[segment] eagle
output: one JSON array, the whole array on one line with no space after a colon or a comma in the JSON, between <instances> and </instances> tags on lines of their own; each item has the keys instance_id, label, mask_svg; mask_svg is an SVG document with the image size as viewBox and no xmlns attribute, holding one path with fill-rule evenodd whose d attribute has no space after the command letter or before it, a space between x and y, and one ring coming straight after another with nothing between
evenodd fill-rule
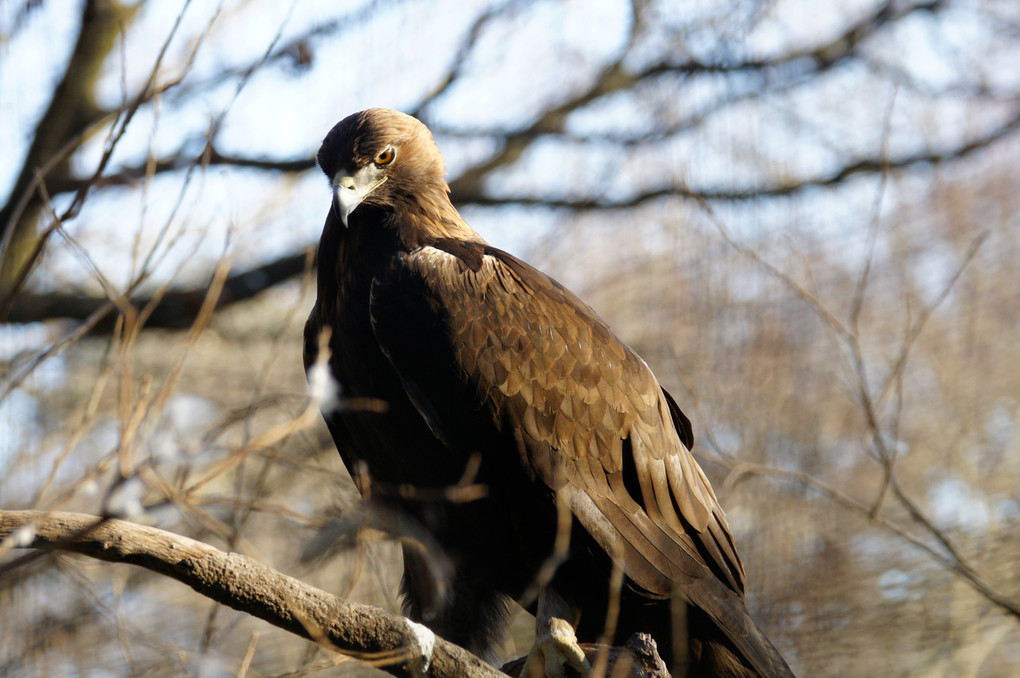
<instances>
[{"instance_id":1,"label":"eagle","mask_svg":"<svg viewBox=\"0 0 1020 678\"><path fill-rule=\"evenodd\" d=\"M406 614L452 642L488 659L507 628L511 600L536 612L536 659L561 675L568 664L583 674L588 668L571 643L607 640L618 645L637 632L651 634L664 658L683 657L688 676L792 676L784 660L751 619L744 602L744 571L723 512L708 480L691 453L693 438L691 423L649 368L590 307L556 281L517 258L490 245L464 221L450 200L444 161L428 128L414 116L376 107L345 117L326 134L316 158L334 193L317 252L317 297L303 333L306 371L322 357L346 402L382 402L386 407L330 407L322 412L342 459L373 507L401 518L412 537L402 539L404 570L401 586ZM448 491L466 482L484 490L465 497ZM685 632L673 629L674 619L684 619ZM687 646L673 648L675 636Z\"/></svg>"}]
</instances>

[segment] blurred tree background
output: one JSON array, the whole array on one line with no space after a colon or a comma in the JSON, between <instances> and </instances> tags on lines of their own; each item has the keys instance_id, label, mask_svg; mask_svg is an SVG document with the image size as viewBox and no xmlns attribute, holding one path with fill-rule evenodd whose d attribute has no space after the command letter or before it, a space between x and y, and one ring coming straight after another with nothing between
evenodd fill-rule
<instances>
[{"instance_id":1,"label":"blurred tree background","mask_svg":"<svg viewBox=\"0 0 1020 678\"><path fill-rule=\"evenodd\" d=\"M715 485L746 564L751 611L800 676L1016 676L1020 671L1020 164L1020 6L1013 0L725 0L308 1L7 0L0 4L0 235L0 507L120 514L249 555L329 591L397 611L398 549L383 536L348 522L357 494L321 422L266 445L260 435L293 420L306 406L299 331L312 302L311 255L331 198L313 160L319 141L336 120L371 105L398 108L427 122L446 158L454 202L483 236L558 278L592 305L646 360L695 423L696 453ZM361 675L367 667L204 599L180 584L143 570L54 553L20 566L9 544L0 547L0 675L93 675ZM526 652L531 621L521 612L507 657Z\"/></svg>"}]
</instances>

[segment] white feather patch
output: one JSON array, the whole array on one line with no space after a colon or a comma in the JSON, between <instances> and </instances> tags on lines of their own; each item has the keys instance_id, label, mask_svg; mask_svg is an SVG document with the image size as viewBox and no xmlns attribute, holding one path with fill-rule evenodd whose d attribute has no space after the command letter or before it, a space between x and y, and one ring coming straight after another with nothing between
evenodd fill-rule
<instances>
[{"instance_id":1,"label":"white feather patch","mask_svg":"<svg viewBox=\"0 0 1020 678\"><path fill-rule=\"evenodd\" d=\"M328 365L324 362L317 362L310 366L307 373L308 389L310 398L319 408L322 413L327 415L333 413L339 405L340 386L334 377Z\"/></svg>"},{"instance_id":2,"label":"white feather patch","mask_svg":"<svg viewBox=\"0 0 1020 678\"><path fill-rule=\"evenodd\" d=\"M11 532L5 541L10 543L13 547L22 548L29 547L33 542L36 535L35 526L30 524L24 525Z\"/></svg>"}]
</instances>

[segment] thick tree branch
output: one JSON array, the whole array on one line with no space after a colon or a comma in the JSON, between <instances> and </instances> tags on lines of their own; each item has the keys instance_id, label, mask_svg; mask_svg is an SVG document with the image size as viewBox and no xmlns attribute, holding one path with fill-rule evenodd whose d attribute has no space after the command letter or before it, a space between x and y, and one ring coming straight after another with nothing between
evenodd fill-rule
<instances>
[{"instance_id":1,"label":"thick tree branch","mask_svg":"<svg viewBox=\"0 0 1020 678\"><path fill-rule=\"evenodd\" d=\"M51 203L50 194L45 185L45 177L66 160L66 156L86 138L83 132L66 142L58 153L42 168L33 168L33 181L20 196L13 194L7 207L14 206L7 223L16 224L20 233L26 234L35 220L27 215L35 200L38 209L45 208L50 223L36 238L22 238L30 243L31 247L15 246L6 240L16 231L12 225L4 235L4 242L0 251L0 292L5 292L6 296L0 309L0 320L6 318L14 301L42 253L49 238L63 223L76 217L82 208L95 180L103 174L115 150L140 107L150 99L156 89L156 82L164 57L180 26L190 1L188 0L180 11L151 68L148 79L141 91L118 115L111 128L104 144L104 151L91 177L78 188L70 205L58 216ZM114 0L107 0L99 6L108 4L119 7Z\"/></svg>"},{"instance_id":2,"label":"thick tree branch","mask_svg":"<svg viewBox=\"0 0 1020 678\"><path fill-rule=\"evenodd\" d=\"M197 154L186 153L182 150L152 162L146 161L137 165L127 165L112 173L95 179L94 181L71 177L48 181L47 188L54 195L80 190L82 186L91 181L91 186L95 188L130 185L146 179L150 174L163 174L176 171L184 171L197 165L206 166L217 165L284 173L299 173L315 168L315 160L311 157L282 160L225 155L210 144Z\"/></svg>"},{"instance_id":3,"label":"thick tree branch","mask_svg":"<svg viewBox=\"0 0 1020 678\"><path fill-rule=\"evenodd\" d=\"M78 514L29 511L0 511L0 539L2 544L73 552L108 561L134 564L178 580L206 597L340 652L364 659L397 676L418 675L441 677L493 677L504 675L459 647L440 638L404 618L370 606L346 601L292 578L241 554L223 552L206 544L162 530L125 521Z\"/></svg>"},{"instance_id":4,"label":"thick tree branch","mask_svg":"<svg viewBox=\"0 0 1020 678\"><path fill-rule=\"evenodd\" d=\"M58 158L50 173L54 177L66 176L69 170L69 156L64 146L76 138L81 142L83 131L102 114L94 102L94 89L101 72L101 66L115 43L116 36L131 20L138 7L126 8L114 0L89 0L84 6L76 44L68 59L64 74L54 90L49 105L34 130L32 142L13 187L0 211L0 263L0 289L9 287L24 259L25 251L30 248L33 235L30 228L41 209L41 197L32 190L26 204L21 204L23 196L30 191L39 168Z\"/></svg>"},{"instance_id":5,"label":"thick tree branch","mask_svg":"<svg viewBox=\"0 0 1020 678\"><path fill-rule=\"evenodd\" d=\"M61 512L0 510L0 558L13 548L33 548L42 551L69 551L109 562L133 564L180 581L210 599L315 642L328 649L360 659L394 675L471 678L494 678L507 675L414 622L375 607L344 600L279 572L242 554L223 552L204 543L163 530L113 518ZM580 646L593 665L601 662L606 674L626 678L664 678L669 675L653 640L645 634L634 634L622 648L587 644ZM0 566L0 576L35 559L31 554ZM524 657L508 662L504 668L512 676L520 675Z\"/></svg>"},{"instance_id":6,"label":"thick tree branch","mask_svg":"<svg viewBox=\"0 0 1020 678\"><path fill-rule=\"evenodd\" d=\"M105 308L106 315L94 324L92 334L104 334L113 331L116 317L112 312L116 308L108 298L56 293L46 294L32 294L22 293L14 301L7 321L15 323L27 323L59 318L84 321ZM227 276L221 296L217 302L217 309L254 297L261 292L310 270L312 263L312 251L307 251L283 257L258 267ZM165 292L144 324L149 328L186 329L193 323L207 295L206 288L185 289ZM136 308L144 308L152 301L152 297L133 297L129 301Z\"/></svg>"}]
</instances>

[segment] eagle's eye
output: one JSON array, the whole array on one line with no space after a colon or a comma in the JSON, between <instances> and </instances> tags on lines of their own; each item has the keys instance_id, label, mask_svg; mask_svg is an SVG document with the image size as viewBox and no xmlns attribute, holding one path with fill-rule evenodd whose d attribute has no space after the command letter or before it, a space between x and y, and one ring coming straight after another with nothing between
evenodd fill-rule
<instances>
[{"instance_id":1,"label":"eagle's eye","mask_svg":"<svg viewBox=\"0 0 1020 678\"><path fill-rule=\"evenodd\" d=\"M395 151L393 147L388 147L379 153L374 159L375 165L382 167L391 163L395 157Z\"/></svg>"}]
</instances>

